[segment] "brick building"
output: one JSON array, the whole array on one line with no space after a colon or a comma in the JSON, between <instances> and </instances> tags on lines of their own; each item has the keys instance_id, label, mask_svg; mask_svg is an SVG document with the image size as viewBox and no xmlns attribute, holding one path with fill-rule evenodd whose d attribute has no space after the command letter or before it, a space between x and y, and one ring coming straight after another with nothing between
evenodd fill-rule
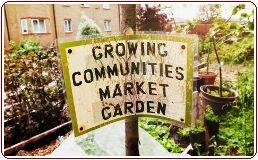
<instances>
[{"instance_id":1,"label":"brick building","mask_svg":"<svg viewBox=\"0 0 258 160\"><path fill-rule=\"evenodd\" d=\"M107 34L120 33L120 9L118 4L51 4L5 4L5 15L4 32L5 48L7 48L10 40L15 41L30 39L40 42L42 46L48 46L54 43L57 44L61 42L75 40L77 32L78 25L82 17L86 16L96 22L97 25L101 28L102 32Z\"/></svg>"}]
</instances>

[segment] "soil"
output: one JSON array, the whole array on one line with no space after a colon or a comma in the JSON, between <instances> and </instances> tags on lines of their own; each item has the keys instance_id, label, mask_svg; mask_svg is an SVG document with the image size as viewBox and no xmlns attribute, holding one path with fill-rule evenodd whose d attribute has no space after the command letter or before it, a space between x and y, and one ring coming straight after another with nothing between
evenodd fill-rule
<instances>
[{"instance_id":1,"label":"soil","mask_svg":"<svg viewBox=\"0 0 258 160\"><path fill-rule=\"evenodd\" d=\"M217 91L208 91L207 93L213 96L220 97L219 90L215 90ZM229 95L232 94L228 91L222 91L222 97L229 97Z\"/></svg>"},{"instance_id":2,"label":"soil","mask_svg":"<svg viewBox=\"0 0 258 160\"><path fill-rule=\"evenodd\" d=\"M69 131L69 132L61 136L63 138L58 138L47 143L40 144L40 147L31 148L27 150L25 149L26 150L21 150L15 155L18 156L43 156L51 154L62 142L62 140L66 139L71 133L71 131Z\"/></svg>"},{"instance_id":3,"label":"soil","mask_svg":"<svg viewBox=\"0 0 258 160\"><path fill-rule=\"evenodd\" d=\"M245 66L240 64L241 65L233 64L235 65L231 64L227 64L222 66L222 75L223 80L226 80L232 82L236 82L237 80L238 74L241 73L245 72L247 68ZM212 71L216 72L217 74L219 71L219 65L216 63L211 63L209 66L209 70ZM216 84L220 83L219 82L219 74L218 77L216 79ZM206 69L207 68L204 68L204 72Z\"/></svg>"},{"instance_id":4,"label":"soil","mask_svg":"<svg viewBox=\"0 0 258 160\"><path fill-rule=\"evenodd\" d=\"M205 72L200 72L199 74L204 77L208 77L216 75L214 72L207 72L209 73Z\"/></svg>"}]
</instances>

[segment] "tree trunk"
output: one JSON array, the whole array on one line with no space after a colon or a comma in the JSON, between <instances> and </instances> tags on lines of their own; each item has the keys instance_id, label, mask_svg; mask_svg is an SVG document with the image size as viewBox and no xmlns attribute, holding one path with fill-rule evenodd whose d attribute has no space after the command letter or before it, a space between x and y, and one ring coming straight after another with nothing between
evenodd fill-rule
<instances>
[{"instance_id":1,"label":"tree trunk","mask_svg":"<svg viewBox=\"0 0 258 160\"><path fill-rule=\"evenodd\" d=\"M127 4L123 5L124 4L120 5L121 7L121 31L125 31L128 27L131 27L135 33L136 29L136 4Z\"/></svg>"},{"instance_id":2,"label":"tree trunk","mask_svg":"<svg viewBox=\"0 0 258 160\"><path fill-rule=\"evenodd\" d=\"M139 145L138 147L139 141L138 122L138 118L135 114L135 116L130 116L130 117L125 119L125 144L126 156L139 156ZM136 29L136 5L134 4L129 4L127 5L121 5L121 16L122 14L121 21L121 30L125 32L123 33L126 33L130 27L135 33Z\"/></svg>"}]
</instances>

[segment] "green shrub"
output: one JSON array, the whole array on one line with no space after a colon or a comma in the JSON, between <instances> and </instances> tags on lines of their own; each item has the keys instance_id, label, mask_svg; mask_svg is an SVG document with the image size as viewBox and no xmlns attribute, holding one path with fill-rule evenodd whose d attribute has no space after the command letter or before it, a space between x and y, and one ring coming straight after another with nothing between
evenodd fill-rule
<instances>
[{"instance_id":1,"label":"green shrub","mask_svg":"<svg viewBox=\"0 0 258 160\"><path fill-rule=\"evenodd\" d=\"M205 127L204 129L202 122L199 120L197 120L194 128L193 126L190 131L191 133L196 134L200 133L201 132L205 131Z\"/></svg>"},{"instance_id":2,"label":"green shrub","mask_svg":"<svg viewBox=\"0 0 258 160\"><path fill-rule=\"evenodd\" d=\"M254 56L254 38L253 36L249 36L244 38L239 41L229 44L224 43L219 46L218 49L219 55L220 53L221 60L225 62L225 63L240 64L245 62L248 60L253 60Z\"/></svg>"},{"instance_id":3,"label":"green shrub","mask_svg":"<svg viewBox=\"0 0 258 160\"><path fill-rule=\"evenodd\" d=\"M169 127L165 126L162 122L156 119L152 118L140 118L139 125L139 126L145 130L152 136L165 148L170 152L177 153L181 153L183 150L184 149L177 144L176 144L174 140L169 137L170 131Z\"/></svg>"},{"instance_id":4,"label":"green shrub","mask_svg":"<svg viewBox=\"0 0 258 160\"><path fill-rule=\"evenodd\" d=\"M82 18L78 26L78 30L76 39L83 39L95 37L99 37L102 36L101 30L98 26L93 20L88 18L89 17L86 17Z\"/></svg>"},{"instance_id":5,"label":"green shrub","mask_svg":"<svg viewBox=\"0 0 258 160\"><path fill-rule=\"evenodd\" d=\"M239 97L237 101L237 107L233 107L231 111L227 114L220 117L220 128L219 135L220 141L225 142L215 147L215 155L247 155L249 156L254 154L254 70L252 65L247 72L240 74L237 80L236 86L239 94Z\"/></svg>"},{"instance_id":6,"label":"green shrub","mask_svg":"<svg viewBox=\"0 0 258 160\"><path fill-rule=\"evenodd\" d=\"M207 53L207 51L210 47L211 38L214 38L217 44L218 53L221 60L226 63L239 64L244 62L249 63L249 61L253 61L254 55L254 9L249 13L249 11L245 9L245 5L241 4L242 5L236 5L232 11L232 16L241 11L241 14L239 18L241 22L235 22L224 19L220 17L216 17L212 23L212 27L207 35L206 39L200 42L199 49L200 53ZM215 54L213 48L210 56L210 60L215 61L216 59Z\"/></svg>"},{"instance_id":7,"label":"green shrub","mask_svg":"<svg viewBox=\"0 0 258 160\"><path fill-rule=\"evenodd\" d=\"M198 50L201 55L206 54L207 54L212 51L212 47L211 40L208 38L210 37L206 38L203 40L199 41L198 46Z\"/></svg>"},{"instance_id":8,"label":"green shrub","mask_svg":"<svg viewBox=\"0 0 258 160\"><path fill-rule=\"evenodd\" d=\"M212 110L211 106L208 105L205 113L205 119L209 121L215 122L219 122L220 120L219 121L219 116L214 114L213 110Z\"/></svg>"},{"instance_id":9,"label":"green shrub","mask_svg":"<svg viewBox=\"0 0 258 160\"><path fill-rule=\"evenodd\" d=\"M177 132L180 138L181 136L181 138L184 137L188 137L190 132L190 128L179 128L178 132Z\"/></svg>"},{"instance_id":10,"label":"green shrub","mask_svg":"<svg viewBox=\"0 0 258 160\"><path fill-rule=\"evenodd\" d=\"M253 108L254 104L254 69L252 65L247 70L247 72L243 73L240 74L237 80L237 88L239 96L238 102L240 106L246 107L249 108Z\"/></svg>"},{"instance_id":11,"label":"green shrub","mask_svg":"<svg viewBox=\"0 0 258 160\"><path fill-rule=\"evenodd\" d=\"M62 75L59 66L59 59L54 48L50 48L44 51L39 44L31 41L27 41L16 44L12 42L10 52L5 52L4 57L4 89L6 96L5 105L10 109L6 109L4 115L5 119L8 123L5 124L5 136L12 138L11 143L16 143L56 126L63 121L68 121L65 116L62 117L63 112L62 112L65 101L63 92ZM8 138L5 138L5 147L12 145L8 142Z\"/></svg>"}]
</instances>

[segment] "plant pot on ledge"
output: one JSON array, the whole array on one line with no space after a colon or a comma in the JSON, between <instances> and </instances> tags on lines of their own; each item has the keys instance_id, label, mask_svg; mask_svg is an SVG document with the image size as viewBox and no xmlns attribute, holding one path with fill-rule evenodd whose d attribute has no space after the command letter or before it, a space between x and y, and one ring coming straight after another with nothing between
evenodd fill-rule
<instances>
[{"instance_id":1,"label":"plant pot on ledge","mask_svg":"<svg viewBox=\"0 0 258 160\"><path fill-rule=\"evenodd\" d=\"M193 91L197 91L200 92L200 88L203 84L203 78L201 77L194 77L193 82Z\"/></svg>"},{"instance_id":2,"label":"plant pot on ledge","mask_svg":"<svg viewBox=\"0 0 258 160\"><path fill-rule=\"evenodd\" d=\"M210 137L214 136L218 136L217 135L219 131L219 122L213 121L208 119L204 119L206 120L204 121L207 127L208 131Z\"/></svg>"},{"instance_id":3,"label":"plant pot on ledge","mask_svg":"<svg viewBox=\"0 0 258 160\"><path fill-rule=\"evenodd\" d=\"M194 155L200 155L205 152L205 147L206 143L205 138L205 129L201 123L202 122L198 120L194 128L191 128L190 132L189 133L190 138L190 142L194 150Z\"/></svg>"},{"instance_id":4,"label":"plant pot on ledge","mask_svg":"<svg viewBox=\"0 0 258 160\"><path fill-rule=\"evenodd\" d=\"M214 114L221 115L219 114L224 114L231 109L232 105L232 104L236 99L238 96L238 95L236 91L225 88L222 88L222 97L219 96L219 86L213 85L204 85L200 88L202 95L202 102L204 107L207 107L205 106L210 105L214 113Z\"/></svg>"},{"instance_id":5,"label":"plant pot on ledge","mask_svg":"<svg viewBox=\"0 0 258 160\"><path fill-rule=\"evenodd\" d=\"M199 155L205 151L205 131L201 131L203 132L193 133L195 132L190 132L190 142L194 150L199 154L196 155Z\"/></svg>"},{"instance_id":6,"label":"plant pot on ledge","mask_svg":"<svg viewBox=\"0 0 258 160\"><path fill-rule=\"evenodd\" d=\"M207 72L201 72L199 73L199 77L203 79L202 80L203 85L214 85L216 77L217 77L217 73L213 72L209 72L211 71Z\"/></svg>"}]
</instances>

